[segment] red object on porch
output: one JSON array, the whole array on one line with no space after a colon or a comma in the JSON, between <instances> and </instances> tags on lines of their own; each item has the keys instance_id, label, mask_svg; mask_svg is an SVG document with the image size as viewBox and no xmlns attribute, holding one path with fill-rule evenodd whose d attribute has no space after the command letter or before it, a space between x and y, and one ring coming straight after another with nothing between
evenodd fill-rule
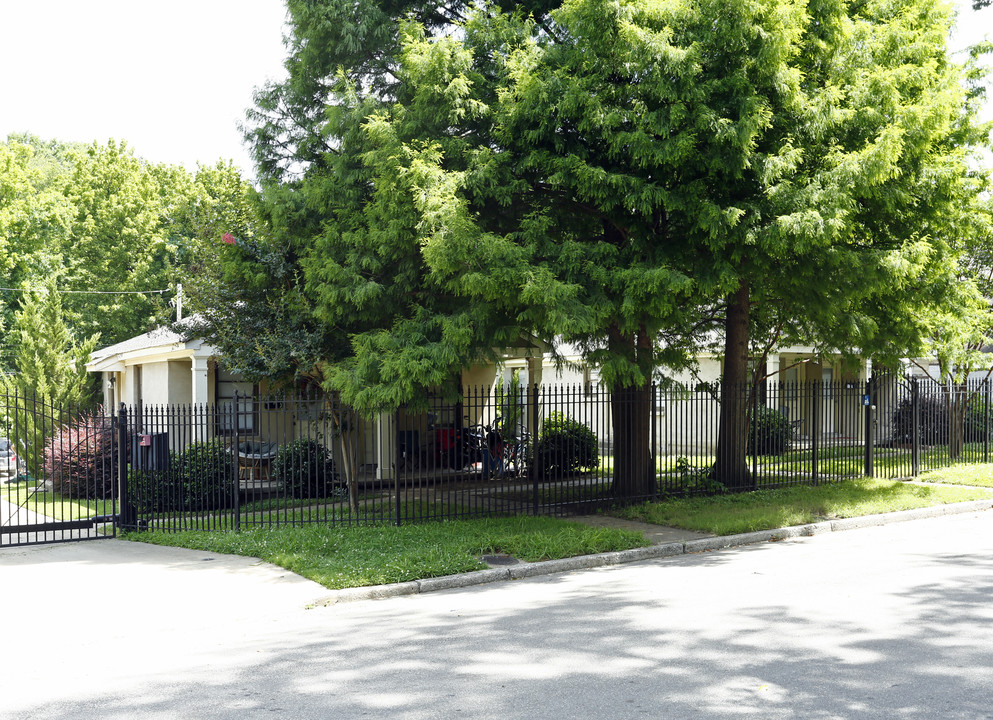
<instances>
[{"instance_id":1,"label":"red object on porch","mask_svg":"<svg viewBox=\"0 0 993 720\"><path fill-rule=\"evenodd\" d=\"M448 428L446 429L436 429L436 446L440 452L447 452L456 446L457 433L455 429Z\"/></svg>"}]
</instances>

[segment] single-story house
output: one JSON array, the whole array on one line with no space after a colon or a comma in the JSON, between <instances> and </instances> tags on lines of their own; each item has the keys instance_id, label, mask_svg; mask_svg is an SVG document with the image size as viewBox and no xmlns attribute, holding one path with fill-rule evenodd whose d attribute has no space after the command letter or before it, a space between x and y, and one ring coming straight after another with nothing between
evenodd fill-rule
<instances>
[{"instance_id":1,"label":"single-story house","mask_svg":"<svg viewBox=\"0 0 993 720\"><path fill-rule=\"evenodd\" d=\"M197 440L228 436L236 437L239 441L270 445L333 432L317 428L320 409L296 406L291 417L280 403L257 400L268 391L225 369L218 350L201 339L187 339L169 328L160 328L95 351L86 365L88 372L101 374L104 406L110 409L120 404L143 409L140 432L167 434L169 449L180 450ZM357 431L357 464L380 479L390 478L395 467L398 446L404 442L404 452L434 452L434 443L443 442L453 429L493 421L494 402L477 397L474 401L450 405L434 401L432 413L385 413L377 418L359 420ZM524 336L516 346L499 351L500 360L524 371L524 382L541 383L544 357L550 347L535 338ZM496 364L465 368L460 379L464 386L481 388L483 397L493 393L498 380L503 379ZM207 418L207 407L216 410L210 422L196 419L198 414Z\"/></svg>"}]
</instances>

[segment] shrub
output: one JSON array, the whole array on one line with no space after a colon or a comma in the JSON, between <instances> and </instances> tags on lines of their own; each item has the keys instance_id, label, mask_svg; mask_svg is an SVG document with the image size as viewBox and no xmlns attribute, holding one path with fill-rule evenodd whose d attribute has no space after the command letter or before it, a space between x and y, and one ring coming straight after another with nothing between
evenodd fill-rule
<instances>
[{"instance_id":1,"label":"shrub","mask_svg":"<svg viewBox=\"0 0 993 720\"><path fill-rule=\"evenodd\" d=\"M596 434L584 424L566 416L560 412L552 412L542 423L539 439L534 448L534 462L537 473L541 476L562 475L595 468L599 461L599 457Z\"/></svg>"},{"instance_id":2,"label":"shrub","mask_svg":"<svg viewBox=\"0 0 993 720\"><path fill-rule=\"evenodd\" d=\"M775 409L764 406L757 406L750 424L748 438L748 453L753 454L772 455L785 453L790 447L794 439L794 433L792 425L787 417L781 412Z\"/></svg>"},{"instance_id":3,"label":"shrub","mask_svg":"<svg viewBox=\"0 0 993 720\"><path fill-rule=\"evenodd\" d=\"M324 445L314 440L301 439L280 447L273 463L272 473L274 478L282 483L286 492L297 498L324 498L332 494L338 484L338 479L335 473L332 455Z\"/></svg>"},{"instance_id":4,"label":"shrub","mask_svg":"<svg viewBox=\"0 0 993 720\"><path fill-rule=\"evenodd\" d=\"M183 452L171 453L171 470L130 469L128 473L128 484L130 500L139 513L213 510L231 507L234 482L232 475L234 468L232 456L220 440L190 444Z\"/></svg>"},{"instance_id":5,"label":"shrub","mask_svg":"<svg viewBox=\"0 0 993 720\"><path fill-rule=\"evenodd\" d=\"M193 443L175 456L174 467L178 467L179 480L182 484L185 509L192 510L210 510L230 507L233 493L235 489L234 482L235 458L220 440Z\"/></svg>"},{"instance_id":6,"label":"shrub","mask_svg":"<svg viewBox=\"0 0 993 720\"><path fill-rule=\"evenodd\" d=\"M930 397L922 394L918 401L918 412L917 419L921 445L948 445L950 432L950 418L946 399L940 396ZM974 399L966 409L963 426L963 441L974 442L982 441L989 430L986 425L986 413L983 399ZM897 406L892 415L893 429L893 440L898 443L910 445L913 438L913 418L912 399L904 398Z\"/></svg>"},{"instance_id":7,"label":"shrub","mask_svg":"<svg viewBox=\"0 0 993 720\"><path fill-rule=\"evenodd\" d=\"M949 431L949 420L946 404L941 398L921 397L918 400L917 416L916 420L921 444L926 445L939 445L948 443ZM906 398L900 401L893 413L892 419L893 425L893 438L895 442L908 445L912 442L914 421L913 404L911 398Z\"/></svg>"},{"instance_id":8,"label":"shrub","mask_svg":"<svg viewBox=\"0 0 993 720\"><path fill-rule=\"evenodd\" d=\"M182 486L171 473L131 468L128 472L128 499L138 513L166 512L179 510L183 510Z\"/></svg>"},{"instance_id":9,"label":"shrub","mask_svg":"<svg viewBox=\"0 0 993 720\"><path fill-rule=\"evenodd\" d=\"M973 400L966 409L965 424L965 440L968 442L979 442L984 440L990 434L985 399L978 398ZM993 416L993 410L991 410L991 416Z\"/></svg>"},{"instance_id":10,"label":"shrub","mask_svg":"<svg viewBox=\"0 0 993 720\"><path fill-rule=\"evenodd\" d=\"M59 427L45 445L43 468L55 491L66 497L82 499L105 499L111 497L117 477L118 459L114 447L114 432L111 419L98 414L81 416L70 423Z\"/></svg>"}]
</instances>

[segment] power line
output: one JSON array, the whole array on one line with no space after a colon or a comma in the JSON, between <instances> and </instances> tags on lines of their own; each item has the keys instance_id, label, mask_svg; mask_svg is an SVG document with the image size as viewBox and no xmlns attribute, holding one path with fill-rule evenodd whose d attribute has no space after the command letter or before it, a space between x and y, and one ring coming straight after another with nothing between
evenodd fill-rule
<instances>
[{"instance_id":1,"label":"power line","mask_svg":"<svg viewBox=\"0 0 993 720\"><path fill-rule=\"evenodd\" d=\"M65 294L87 294L110 295L158 294L164 294L173 292L173 290L124 291L103 291L81 290L68 290L54 289L54 292ZM42 293L50 291L46 288L16 288L0 287L0 291L6 291L27 293L32 292Z\"/></svg>"}]
</instances>

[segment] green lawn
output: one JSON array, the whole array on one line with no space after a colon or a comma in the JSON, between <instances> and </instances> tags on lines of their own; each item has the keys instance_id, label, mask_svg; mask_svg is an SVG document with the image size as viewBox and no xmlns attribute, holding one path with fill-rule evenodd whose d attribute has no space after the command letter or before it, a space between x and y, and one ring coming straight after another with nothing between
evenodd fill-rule
<instances>
[{"instance_id":1,"label":"green lawn","mask_svg":"<svg viewBox=\"0 0 993 720\"><path fill-rule=\"evenodd\" d=\"M645 546L649 544L641 533L592 527L546 517L513 517L409 524L398 527L387 524L333 528L323 525L283 528L260 528L238 532L128 533L126 539L201 550L259 557L331 588L342 588L400 582L483 569L482 555L505 553L526 561L562 558Z\"/></svg>"},{"instance_id":2,"label":"green lawn","mask_svg":"<svg viewBox=\"0 0 993 720\"><path fill-rule=\"evenodd\" d=\"M88 518L97 515L106 515L113 514L113 502L109 500L91 500L66 498L55 492L37 492L38 481L32 480L23 480L19 482L0 485L0 495L10 503L24 507L32 512L60 521Z\"/></svg>"},{"instance_id":3,"label":"green lawn","mask_svg":"<svg viewBox=\"0 0 993 720\"><path fill-rule=\"evenodd\" d=\"M897 481L862 478L853 478L817 486L801 486L728 495L675 499L654 503L645 503L618 510L614 513L620 517L720 535L725 535L811 523L829 519L861 516L978 499L993 498L993 490L981 488L926 486ZM948 482L949 475L934 471L931 482ZM985 466L988 473L993 466Z\"/></svg>"},{"instance_id":4,"label":"green lawn","mask_svg":"<svg viewBox=\"0 0 993 720\"><path fill-rule=\"evenodd\" d=\"M940 483L978 487L993 488L993 464L954 464L944 468L923 473L916 479L921 482L934 483Z\"/></svg>"},{"instance_id":5,"label":"green lawn","mask_svg":"<svg viewBox=\"0 0 993 720\"><path fill-rule=\"evenodd\" d=\"M495 517L393 525L389 522L396 507L384 500L380 524L356 526L312 524L301 527L251 528L251 518L263 519L256 513L242 517L242 532L145 532L124 535L133 540L263 558L331 588L354 587L441 576L486 568L480 558L486 554L507 553L527 562L639 547L649 544L640 533L592 527L563 520L543 517ZM953 466L921 476L928 484L858 478L828 484L647 503L614 511L620 517L723 535L811 523L828 519L860 516L977 499L993 499L993 465ZM405 515L429 508L401 507ZM975 486L957 487L938 483Z\"/></svg>"}]
</instances>

